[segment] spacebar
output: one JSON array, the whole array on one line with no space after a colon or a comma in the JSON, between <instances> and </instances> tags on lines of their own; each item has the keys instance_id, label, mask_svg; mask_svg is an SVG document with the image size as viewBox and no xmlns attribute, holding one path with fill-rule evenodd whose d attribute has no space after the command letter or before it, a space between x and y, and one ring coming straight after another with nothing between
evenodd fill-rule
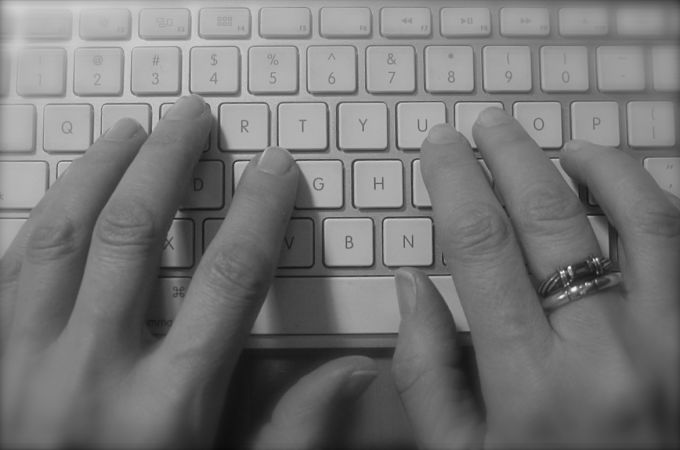
<instances>
[{"instance_id":1,"label":"spacebar","mask_svg":"<svg viewBox=\"0 0 680 450\"><path fill-rule=\"evenodd\" d=\"M252 331L253 335L358 334L389 334L398 332L400 320L394 278L390 276L384 277L338 277L316 278L276 278ZM431 278L449 305L459 331L469 331L469 327L450 276L432 276Z\"/></svg>"}]
</instances>

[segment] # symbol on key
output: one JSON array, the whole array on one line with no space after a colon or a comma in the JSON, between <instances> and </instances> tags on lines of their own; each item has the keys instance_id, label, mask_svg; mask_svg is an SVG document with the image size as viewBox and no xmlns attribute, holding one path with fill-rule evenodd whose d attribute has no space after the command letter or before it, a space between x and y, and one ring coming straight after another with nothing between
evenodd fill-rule
<instances>
[{"instance_id":1,"label":"# symbol on key","mask_svg":"<svg viewBox=\"0 0 680 450\"><path fill-rule=\"evenodd\" d=\"M103 64L103 57L100 55L95 55L92 60L92 61L95 66L99 66Z\"/></svg>"},{"instance_id":2,"label":"# symbol on key","mask_svg":"<svg viewBox=\"0 0 680 450\"><path fill-rule=\"evenodd\" d=\"M154 66L158 66L160 61L160 59L159 55L155 54L152 59L152 65Z\"/></svg>"},{"instance_id":3,"label":"# symbol on key","mask_svg":"<svg viewBox=\"0 0 680 450\"><path fill-rule=\"evenodd\" d=\"M277 54L269 53L266 57L269 62L269 64L275 66L279 64L279 61L276 55Z\"/></svg>"}]
</instances>

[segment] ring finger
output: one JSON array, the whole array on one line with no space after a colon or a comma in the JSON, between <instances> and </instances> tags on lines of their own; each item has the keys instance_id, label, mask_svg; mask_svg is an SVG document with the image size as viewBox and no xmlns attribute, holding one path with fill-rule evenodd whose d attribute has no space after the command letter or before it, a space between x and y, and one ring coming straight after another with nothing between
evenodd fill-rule
<instances>
[{"instance_id":1,"label":"ring finger","mask_svg":"<svg viewBox=\"0 0 680 450\"><path fill-rule=\"evenodd\" d=\"M601 251L581 203L555 167L517 121L500 109L490 108L481 113L473 129L474 137L480 152L488 165L503 198L529 265L529 271L539 280L543 280L560 267L582 261L591 255L602 256ZM555 327L555 318L565 311L583 311L585 317L592 314L591 302L575 302L568 307L556 310L552 318ZM598 298L597 304L603 304Z\"/></svg>"}]
</instances>

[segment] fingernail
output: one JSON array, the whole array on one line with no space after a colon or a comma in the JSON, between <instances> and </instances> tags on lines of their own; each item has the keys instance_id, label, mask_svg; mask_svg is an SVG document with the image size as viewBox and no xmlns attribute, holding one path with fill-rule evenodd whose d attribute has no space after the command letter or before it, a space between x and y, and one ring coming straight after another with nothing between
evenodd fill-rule
<instances>
[{"instance_id":1,"label":"fingernail","mask_svg":"<svg viewBox=\"0 0 680 450\"><path fill-rule=\"evenodd\" d=\"M127 140L131 138L139 131L141 127L138 122L132 119L128 118L123 118L115 123L113 127L112 127L105 133L104 138L108 140L121 141Z\"/></svg>"},{"instance_id":2,"label":"fingernail","mask_svg":"<svg viewBox=\"0 0 680 450\"><path fill-rule=\"evenodd\" d=\"M431 129L428 135L427 140L435 144L447 144L456 142L459 139L460 133L451 126L447 124L440 124L431 128Z\"/></svg>"},{"instance_id":3,"label":"fingernail","mask_svg":"<svg viewBox=\"0 0 680 450\"><path fill-rule=\"evenodd\" d=\"M404 318L412 314L415 309L417 291L415 278L413 274L404 270L398 270L395 274L395 278L398 303L401 317Z\"/></svg>"},{"instance_id":4,"label":"fingernail","mask_svg":"<svg viewBox=\"0 0 680 450\"><path fill-rule=\"evenodd\" d=\"M496 107L492 107L486 109L480 113L477 119L477 124L486 127L490 127L510 122L513 119L504 111Z\"/></svg>"},{"instance_id":5,"label":"fingernail","mask_svg":"<svg viewBox=\"0 0 680 450\"><path fill-rule=\"evenodd\" d=\"M264 151L259 160L257 166L261 171L276 175L283 175L290 169L293 163L293 158L287 150L277 147L269 147Z\"/></svg>"},{"instance_id":6,"label":"fingernail","mask_svg":"<svg viewBox=\"0 0 680 450\"><path fill-rule=\"evenodd\" d=\"M173 120L192 119L201 115L205 110L205 102L200 97L193 95L180 98L171 108L166 114L164 118Z\"/></svg>"},{"instance_id":7,"label":"fingernail","mask_svg":"<svg viewBox=\"0 0 680 450\"><path fill-rule=\"evenodd\" d=\"M352 372L346 380L343 386L343 393L345 397L356 398L364 392L377 376L377 371L367 370L357 370Z\"/></svg>"},{"instance_id":8,"label":"fingernail","mask_svg":"<svg viewBox=\"0 0 680 450\"><path fill-rule=\"evenodd\" d=\"M564 145L563 150L569 152L578 151L584 148L585 142L583 141L577 140L573 140L568 142Z\"/></svg>"}]
</instances>

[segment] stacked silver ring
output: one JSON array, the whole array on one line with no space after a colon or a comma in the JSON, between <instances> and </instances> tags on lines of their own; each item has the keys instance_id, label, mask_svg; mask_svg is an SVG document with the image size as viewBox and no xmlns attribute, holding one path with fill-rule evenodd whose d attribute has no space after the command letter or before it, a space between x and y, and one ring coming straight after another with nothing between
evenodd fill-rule
<instances>
[{"instance_id":1,"label":"stacked silver ring","mask_svg":"<svg viewBox=\"0 0 680 450\"><path fill-rule=\"evenodd\" d=\"M593 293L616 286L622 282L621 274L617 272L612 272L612 261L606 258L590 256L583 261L562 267L557 270L540 284L538 288L538 293L542 298L542 305L545 311L551 311L559 307Z\"/></svg>"}]
</instances>

